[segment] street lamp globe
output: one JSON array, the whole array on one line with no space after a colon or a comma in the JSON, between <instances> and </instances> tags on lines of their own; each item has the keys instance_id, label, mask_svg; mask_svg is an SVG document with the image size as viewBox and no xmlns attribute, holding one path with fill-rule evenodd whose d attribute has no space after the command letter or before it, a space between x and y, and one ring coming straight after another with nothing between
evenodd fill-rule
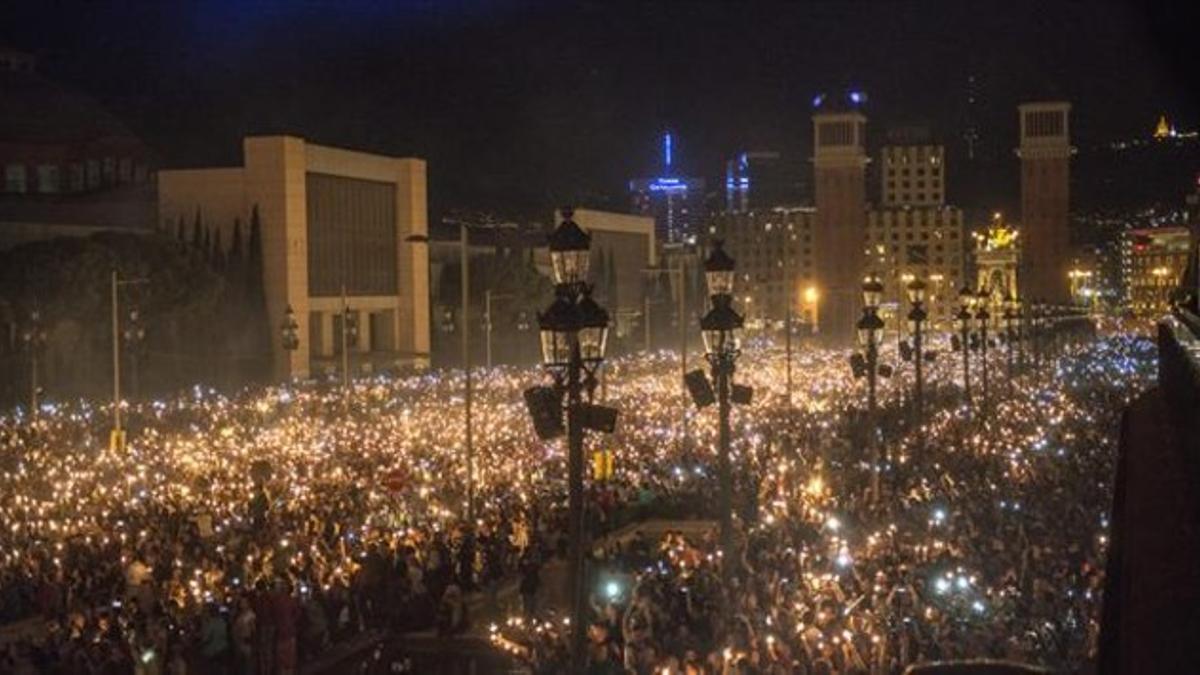
<instances>
[{"instance_id":1,"label":"street lamp globe","mask_svg":"<svg viewBox=\"0 0 1200 675\"><path fill-rule=\"evenodd\" d=\"M563 220L551 234L548 243L555 284L578 287L586 281L589 267L591 238L573 219L573 208L562 208Z\"/></svg>"},{"instance_id":2,"label":"street lamp globe","mask_svg":"<svg viewBox=\"0 0 1200 675\"><path fill-rule=\"evenodd\" d=\"M914 304L908 315L908 323L910 332L916 334L923 323L927 320L928 316L927 311L920 305Z\"/></svg>"},{"instance_id":3,"label":"street lamp globe","mask_svg":"<svg viewBox=\"0 0 1200 675\"><path fill-rule=\"evenodd\" d=\"M561 293L545 312L539 315L538 319L542 350L543 365L551 371L563 371L570 365L573 338L579 327L579 320L574 304Z\"/></svg>"},{"instance_id":4,"label":"street lamp globe","mask_svg":"<svg viewBox=\"0 0 1200 675\"><path fill-rule=\"evenodd\" d=\"M925 302L926 284L920 278L915 278L907 284L907 293L910 303L916 304Z\"/></svg>"},{"instance_id":5,"label":"street lamp globe","mask_svg":"<svg viewBox=\"0 0 1200 675\"><path fill-rule=\"evenodd\" d=\"M704 264L706 283L711 297L722 296L732 296L735 272L735 260L725 252L722 240L717 239L713 241L713 247Z\"/></svg>"},{"instance_id":6,"label":"street lamp globe","mask_svg":"<svg viewBox=\"0 0 1200 675\"><path fill-rule=\"evenodd\" d=\"M592 298L590 289L585 289L583 296L577 307L579 328L578 338L581 357L584 362L590 365L597 364L603 360L605 354L609 323L609 313Z\"/></svg>"},{"instance_id":7,"label":"street lamp globe","mask_svg":"<svg viewBox=\"0 0 1200 675\"><path fill-rule=\"evenodd\" d=\"M877 313L868 309L864 309L863 315L857 323L857 334L860 345L865 348L877 343L877 337L884 327L884 323Z\"/></svg>"},{"instance_id":8,"label":"street lamp globe","mask_svg":"<svg viewBox=\"0 0 1200 675\"><path fill-rule=\"evenodd\" d=\"M965 311L970 310L974 305L976 301L976 295L968 286L964 285L959 292L959 300L960 308Z\"/></svg>"},{"instance_id":9,"label":"street lamp globe","mask_svg":"<svg viewBox=\"0 0 1200 675\"><path fill-rule=\"evenodd\" d=\"M299 338L298 331L299 329L292 306L288 305L281 326L281 332L283 343L285 350L292 351L299 347Z\"/></svg>"},{"instance_id":10,"label":"street lamp globe","mask_svg":"<svg viewBox=\"0 0 1200 675\"><path fill-rule=\"evenodd\" d=\"M877 276L872 275L865 278L862 285L862 295L865 307L878 308L882 300L883 292L883 285Z\"/></svg>"},{"instance_id":11,"label":"street lamp globe","mask_svg":"<svg viewBox=\"0 0 1200 675\"><path fill-rule=\"evenodd\" d=\"M705 345L707 356L714 358L733 356L739 353L744 320L730 305L728 300L729 296L715 296L726 300L714 302L714 306L701 318L700 323L703 341Z\"/></svg>"}]
</instances>

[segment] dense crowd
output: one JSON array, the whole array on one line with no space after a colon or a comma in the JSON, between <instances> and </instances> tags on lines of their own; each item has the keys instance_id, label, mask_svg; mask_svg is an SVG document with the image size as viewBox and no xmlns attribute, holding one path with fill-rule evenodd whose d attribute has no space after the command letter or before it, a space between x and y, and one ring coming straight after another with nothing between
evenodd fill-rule
<instances>
[{"instance_id":1,"label":"dense crowd","mask_svg":"<svg viewBox=\"0 0 1200 675\"><path fill-rule=\"evenodd\" d=\"M350 392L310 384L254 390L229 398L198 389L176 399L125 405L130 431L127 450L107 448L108 410L83 402L46 406L34 421L16 413L0 423L0 621L35 627L0 646L0 671L20 673L290 673L334 644L372 630L464 631L471 624L468 597L493 596L502 579L518 579L528 613L496 628L493 639L547 673L561 668L560 620L548 610L547 562L562 553L566 471L561 443L536 440L518 392L541 376L534 371L501 368L478 373L475 409L477 512L467 520L460 374L363 379ZM902 373L886 383L879 421L890 459L883 465L885 499L869 499L861 384L852 380L844 353L807 349L796 356L793 400L785 401L782 353L768 346L746 350L737 378L757 388L753 406L736 411L734 451L743 542L731 587L724 587L713 542L676 537L611 548L593 563L597 581L597 621L591 628L594 667L680 673L690 663L712 673L741 662L765 672L884 672L918 659L1000 653L1056 665L1084 660L1095 629L1115 408L1147 378L1152 352L1140 342L1114 337L1062 358L1055 376L1026 374L983 409L956 405L953 358L932 364L927 422L913 426L901 400L909 385ZM675 356L661 353L613 361L600 392L622 409L618 433L597 441L617 450L617 472L589 494L592 532L604 533L638 514L712 515L714 415L690 410L680 390Z\"/></svg>"},{"instance_id":2,"label":"dense crowd","mask_svg":"<svg viewBox=\"0 0 1200 675\"><path fill-rule=\"evenodd\" d=\"M759 463L758 512L742 509L739 553L726 585L722 558L712 537L690 538L671 532L660 541L639 540L598 555L592 562L593 622L588 629L592 673L891 673L914 661L990 657L1077 671L1095 656L1118 420L1121 408L1153 375L1153 347L1146 341L1121 336L1073 348L1049 370L1016 378L1011 385L1001 376L989 404L941 406L923 425L893 425L881 436L888 450L882 499L873 499L868 488L869 467L840 445L808 445ZM563 672L566 654L557 616L515 616L492 628L492 641L545 673Z\"/></svg>"}]
</instances>

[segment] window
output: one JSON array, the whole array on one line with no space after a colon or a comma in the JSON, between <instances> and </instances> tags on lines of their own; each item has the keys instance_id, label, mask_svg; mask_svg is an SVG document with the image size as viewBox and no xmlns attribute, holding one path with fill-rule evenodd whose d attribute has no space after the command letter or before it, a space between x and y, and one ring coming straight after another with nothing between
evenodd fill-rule
<instances>
[{"instance_id":1,"label":"window","mask_svg":"<svg viewBox=\"0 0 1200 675\"><path fill-rule=\"evenodd\" d=\"M60 191L60 187L59 166L51 164L43 164L38 166L38 192L43 193L56 193Z\"/></svg>"},{"instance_id":2,"label":"window","mask_svg":"<svg viewBox=\"0 0 1200 675\"><path fill-rule=\"evenodd\" d=\"M72 192L78 192L83 190L85 185L84 176L84 167L82 163L75 162L70 165L69 184L69 190Z\"/></svg>"},{"instance_id":3,"label":"window","mask_svg":"<svg viewBox=\"0 0 1200 675\"><path fill-rule=\"evenodd\" d=\"M103 161L102 173L104 185L112 185L116 183L116 159L112 157L106 157Z\"/></svg>"},{"instance_id":4,"label":"window","mask_svg":"<svg viewBox=\"0 0 1200 675\"><path fill-rule=\"evenodd\" d=\"M85 187L88 189L94 189L100 186L100 161L93 159L89 159L86 163L86 183Z\"/></svg>"},{"instance_id":5,"label":"window","mask_svg":"<svg viewBox=\"0 0 1200 675\"><path fill-rule=\"evenodd\" d=\"M133 162L131 158L126 157L120 159L118 165L118 179L120 183L125 184L133 182Z\"/></svg>"},{"instance_id":6,"label":"window","mask_svg":"<svg viewBox=\"0 0 1200 675\"><path fill-rule=\"evenodd\" d=\"M27 190L26 177L26 167L22 164L7 164L5 167L5 191L12 193L25 193Z\"/></svg>"}]
</instances>

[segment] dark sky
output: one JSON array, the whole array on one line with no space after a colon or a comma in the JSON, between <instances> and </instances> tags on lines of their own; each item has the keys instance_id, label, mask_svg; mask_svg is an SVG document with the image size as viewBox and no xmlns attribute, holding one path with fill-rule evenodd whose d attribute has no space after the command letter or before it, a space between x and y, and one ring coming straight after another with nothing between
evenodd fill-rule
<instances>
[{"instance_id":1,"label":"dark sky","mask_svg":"<svg viewBox=\"0 0 1200 675\"><path fill-rule=\"evenodd\" d=\"M206 0L202 2L58 2L6 2L0 12L0 42L38 53L43 74L96 96L152 144L170 167L236 162L245 133L290 132L319 142L429 159L431 199L436 210L453 204L516 213L576 199L623 208L622 181L653 168L657 134L667 127L676 133L677 160L691 173L715 177L725 155L747 146L807 153L810 101L816 91L861 87L869 93L870 131L910 120L927 122L949 146L957 142L968 74L979 80L981 134L986 152L1008 159L1016 138L1016 103L1048 94L1073 100L1074 137L1078 145L1145 133L1161 111L1168 112L1186 129L1198 126L1194 66L1185 59L1197 26L1195 12L1179 13L1187 5L1029 2L728 3L674 2L522 2L501 0L401 2L353 0Z\"/></svg>"}]
</instances>

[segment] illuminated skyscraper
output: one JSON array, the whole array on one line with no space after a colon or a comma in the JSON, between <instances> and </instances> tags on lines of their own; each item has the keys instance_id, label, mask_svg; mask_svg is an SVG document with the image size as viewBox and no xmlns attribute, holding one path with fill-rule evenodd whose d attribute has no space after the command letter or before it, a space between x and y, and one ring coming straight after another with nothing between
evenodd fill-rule
<instances>
[{"instance_id":1,"label":"illuminated skyscraper","mask_svg":"<svg viewBox=\"0 0 1200 675\"><path fill-rule=\"evenodd\" d=\"M704 217L703 206L705 183L703 178L677 176L674 161L674 138L670 132L665 132L662 139L662 171L659 177L637 178L628 182L633 212L655 218L655 229L658 240L665 244L678 244L687 243L695 237L695 231Z\"/></svg>"},{"instance_id":2,"label":"illuminated skyscraper","mask_svg":"<svg viewBox=\"0 0 1200 675\"><path fill-rule=\"evenodd\" d=\"M790 162L778 152L766 150L740 152L726 162L724 208L727 213L743 213L767 210L783 206L796 206L805 203L805 181L799 163Z\"/></svg>"}]
</instances>

